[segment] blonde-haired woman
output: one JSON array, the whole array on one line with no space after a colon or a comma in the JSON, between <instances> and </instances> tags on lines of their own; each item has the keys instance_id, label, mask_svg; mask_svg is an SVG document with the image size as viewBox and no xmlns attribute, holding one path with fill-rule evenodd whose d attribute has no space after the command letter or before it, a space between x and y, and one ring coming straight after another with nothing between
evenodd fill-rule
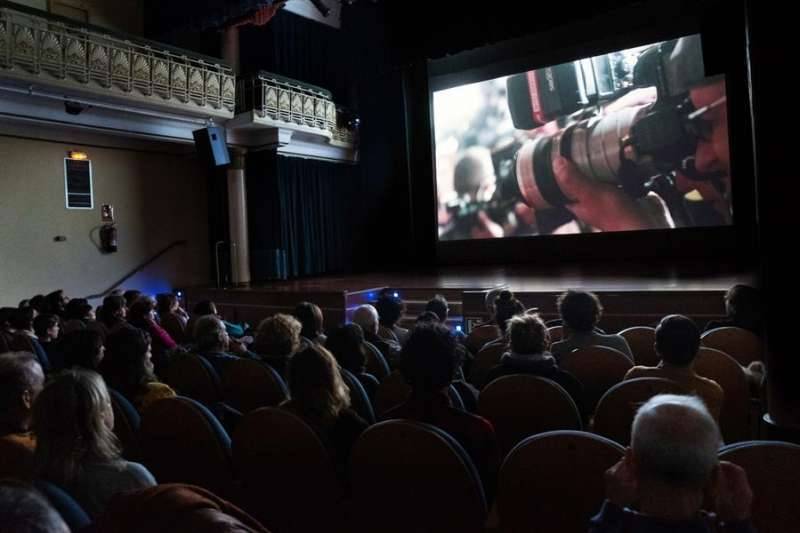
<instances>
[{"instance_id":1,"label":"blonde-haired woman","mask_svg":"<svg viewBox=\"0 0 800 533\"><path fill-rule=\"evenodd\" d=\"M350 393L341 376L337 362L330 352L317 344L310 344L291 358L288 370L288 381L291 399L284 403L283 407L301 418L316 432L331 455L340 477L344 478L350 453L355 442L369 424L350 408Z\"/></svg>"},{"instance_id":2,"label":"blonde-haired woman","mask_svg":"<svg viewBox=\"0 0 800 533\"><path fill-rule=\"evenodd\" d=\"M96 372L85 370L66 370L48 383L36 399L33 412L33 422L37 440L35 459L39 476L60 486L69 492L91 516L96 517L102 513L106 505L116 494L156 485L154 477L145 467L122 459L118 442L113 432L114 416L108 391L102 378Z\"/></svg>"},{"instance_id":3,"label":"blonde-haired woman","mask_svg":"<svg viewBox=\"0 0 800 533\"><path fill-rule=\"evenodd\" d=\"M279 313L267 318L260 323L257 329L253 349L258 356L276 370L284 379L288 379L288 364L294 353L302 348L301 337L302 325L296 318L290 315Z\"/></svg>"}]
</instances>

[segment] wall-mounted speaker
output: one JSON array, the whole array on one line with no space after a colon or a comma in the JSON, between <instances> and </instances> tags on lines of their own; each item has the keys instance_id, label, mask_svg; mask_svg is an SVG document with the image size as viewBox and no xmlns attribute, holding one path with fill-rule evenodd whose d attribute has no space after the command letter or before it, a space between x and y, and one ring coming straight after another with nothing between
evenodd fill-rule
<instances>
[{"instance_id":1,"label":"wall-mounted speaker","mask_svg":"<svg viewBox=\"0 0 800 533\"><path fill-rule=\"evenodd\" d=\"M209 165L216 166L224 166L230 164L230 155L227 147L225 129L218 126L211 126L205 128L193 131L196 149L201 158L205 160Z\"/></svg>"}]
</instances>

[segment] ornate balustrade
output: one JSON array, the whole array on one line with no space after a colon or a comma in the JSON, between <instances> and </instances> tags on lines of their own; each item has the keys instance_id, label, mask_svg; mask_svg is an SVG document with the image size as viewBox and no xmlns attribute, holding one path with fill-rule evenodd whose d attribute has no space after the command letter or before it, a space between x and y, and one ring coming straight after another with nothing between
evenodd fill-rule
<instances>
[{"instance_id":1,"label":"ornate balustrade","mask_svg":"<svg viewBox=\"0 0 800 533\"><path fill-rule=\"evenodd\" d=\"M309 84L264 71L261 71L251 76L238 78L236 113L252 112L256 121L261 124L319 135L327 138L329 142L349 147L355 146L357 139L356 133L345 124L329 91Z\"/></svg>"},{"instance_id":2,"label":"ornate balustrade","mask_svg":"<svg viewBox=\"0 0 800 533\"><path fill-rule=\"evenodd\" d=\"M193 115L226 119L233 116L236 100L235 78L231 68L219 60L138 38L109 33L105 30L16 6L7 2L0 2L0 78L32 85L71 90L117 100L164 107Z\"/></svg>"}]
</instances>

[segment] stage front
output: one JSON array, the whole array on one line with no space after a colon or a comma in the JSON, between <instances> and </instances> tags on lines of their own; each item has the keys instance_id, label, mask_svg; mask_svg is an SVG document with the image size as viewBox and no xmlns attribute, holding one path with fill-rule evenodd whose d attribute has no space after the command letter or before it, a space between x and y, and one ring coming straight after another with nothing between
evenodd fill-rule
<instances>
[{"instance_id":1,"label":"stage front","mask_svg":"<svg viewBox=\"0 0 800 533\"><path fill-rule=\"evenodd\" d=\"M529 308L537 308L545 320L557 318L556 297L566 289L581 289L595 292L600 298L605 309L600 326L610 332L636 325L651 325L667 314L678 313L690 316L702 327L707 321L724 315L723 294L731 286L737 283L756 284L753 276L748 274L700 275L685 271L657 272L636 270L637 274L625 273L625 265L620 265L615 274L571 270L547 271L525 268L496 267L492 268L453 268L401 273L389 273L318 277L289 281L275 281L230 288L196 287L183 289L185 304L190 310L200 300L213 300L225 319L257 325L262 319L276 313L291 313L298 302L308 301L319 305L323 311L326 328L348 320L357 306L374 301L381 289L388 288L406 302L406 313L402 320L411 324L430 298L437 294L445 296L450 304L452 325L462 325L466 332L475 322L486 319L485 296L489 289L501 287L510 289Z\"/></svg>"}]
</instances>

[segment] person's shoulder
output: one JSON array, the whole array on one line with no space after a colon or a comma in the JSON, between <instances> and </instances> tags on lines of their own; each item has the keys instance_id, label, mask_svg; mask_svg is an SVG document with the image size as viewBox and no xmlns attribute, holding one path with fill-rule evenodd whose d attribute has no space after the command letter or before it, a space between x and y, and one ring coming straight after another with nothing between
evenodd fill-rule
<instances>
[{"instance_id":1,"label":"person's shoulder","mask_svg":"<svg viewBox=\"0 0 800 533\"><path fill-rule=\"evenodd\" d=\"M629 369L624 378L625 380L643 377L656 377L659 373L659 369L656 367L640 366L636 365Z\"/></svg>"},{"instance_id":2,"label":"person's shoulder","mask_svg":"<svg viewBox=\"0 0 800 533\"><path fill-rule=\"evenodd\" d=\"M724 393L723 389L715 380L702 376L695 374L695 382L697 383L711 393L717 396L722 397Z\"/></svg>"},{"instance_id":3,"label":"person's shoulder","mask_svg":"<svg viewBox=\"0 0 800 533\"><path fill-rule=\"evenodd\" d=\"M361 431L365 430L370 425L362 417L351 408L346 408L340 413L336 423L341 426L344 426L351 429L355 429Z\"/></svg>"},{"instance_id":4,"label":"person's shoulder","mask_svg":"<svg viewBox=\"0 0 800 533\"><path fill-rule=\"evenodd\" d=\"M451 416L458 417L465 423L469 425L471 431L488 435L493 435L495 432L493 425L489 420L479 415L470 413L458 408L452 407L451 406L450 411Z\"/></svg>"},{"instance_id":5,"label":"person's shoulder","mask_svg":"<svg viewBox=\"0 0 800 533\"><path fill-rule=\"evenodd\" d=\"M139 463L127 461L120 461L119 468L131 477L134 482L142 486L155 486L157 483L152 473L143 465Z\"/></svg>"}]
</instances>

